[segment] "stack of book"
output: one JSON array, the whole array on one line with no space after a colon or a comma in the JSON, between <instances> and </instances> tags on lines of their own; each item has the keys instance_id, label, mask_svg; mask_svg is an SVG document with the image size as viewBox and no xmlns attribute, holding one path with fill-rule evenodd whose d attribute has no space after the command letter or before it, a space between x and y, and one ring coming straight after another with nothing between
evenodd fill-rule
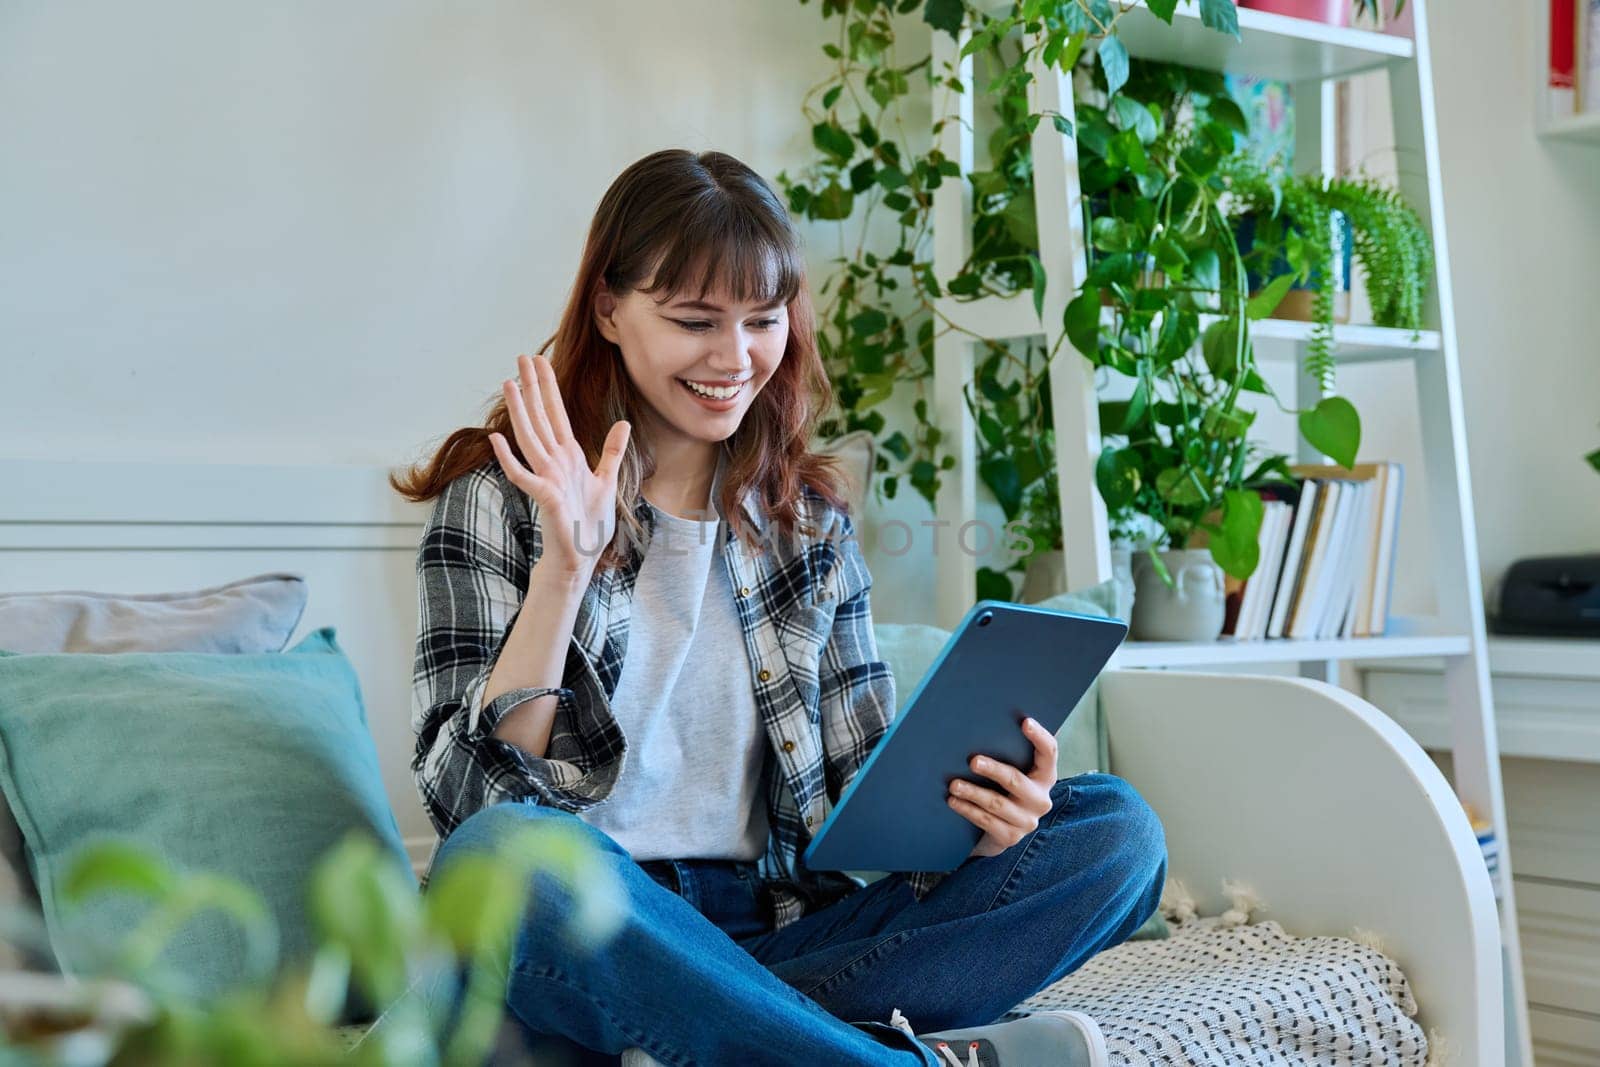
<instances>
[{"instance_id":1,"label":"stack of book","mask_svg":"<svg viewBox=\"0 0 1600 1067\"><path fill-rule=\"evenodd\" d=\"M1265 506L1258 540L1259 560L1255 573L1243 581L1228 578L1224 633L1242 641L1269 638L1339 638L1381 636L1385 633L1393 579L1404 468L1398 462L1368 462L1349 467L1301 464L1290 468L1297 480L1256 486Z\"/></svg>"}]
</instances>

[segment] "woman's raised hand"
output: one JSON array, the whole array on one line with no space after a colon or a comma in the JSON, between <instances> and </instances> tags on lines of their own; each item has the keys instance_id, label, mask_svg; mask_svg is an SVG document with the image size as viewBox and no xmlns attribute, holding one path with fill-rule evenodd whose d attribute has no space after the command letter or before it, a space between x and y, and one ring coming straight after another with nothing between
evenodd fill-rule
<instances>
[{"instance_id":1,"label":"woman's raised hand","mask_svg":"<svg viewBox=\"0 0 1600 1067\"><path fill-rule=\"evenodd\" d=\"M502 468L511 483L531 495L541 508L542 560L564 575L587 581L615 530L616 480L631 431L629 423L619 420L609 429L598 465L591 471L583 449L573 436L552 365L545 356L518 356L520 383L507 378L502 387L517 443L527 467L515 457L501 433L490 433L491 444Z\"/></svg>"}]
</instances>

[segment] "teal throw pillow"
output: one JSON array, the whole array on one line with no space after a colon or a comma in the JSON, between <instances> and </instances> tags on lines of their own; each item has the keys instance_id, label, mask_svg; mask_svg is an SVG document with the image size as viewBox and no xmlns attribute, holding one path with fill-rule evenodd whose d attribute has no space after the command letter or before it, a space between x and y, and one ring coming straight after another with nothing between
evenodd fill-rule
<instances>
[{"instance_id":1,"label":"teal throw pillow","mask_svg":"<svg viewBox=\"0 0 1600 1067\"><path fill-rule=\"evenodd\" d=\"M0 784L21 828L58 964L68 974L89 973L147 909L143 901L122 894L100 895L75 906L61 897L62 881L81 846L112 836L154 851L176 870L213 873L238 879L261 894L278 927L281 964L303 963L313 944L306 909L310 876L317 861L352 829L370 835L415 883L384 791L356 672L335 639L335 629L325 626L283 652L231 654L204 653L24 654L0 651ZM196 996L212 997L248 974L245 942L236 925L215 911L201 912L178 931L160 957Z\"/></svg>"}]
</instances>

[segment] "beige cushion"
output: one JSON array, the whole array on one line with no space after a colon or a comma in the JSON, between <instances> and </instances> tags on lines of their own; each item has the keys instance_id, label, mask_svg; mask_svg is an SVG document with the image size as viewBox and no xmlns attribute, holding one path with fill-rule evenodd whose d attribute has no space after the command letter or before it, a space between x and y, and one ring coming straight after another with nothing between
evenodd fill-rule
<instances>
[{"instance_id":1,"label":"beige cushion","mask_svg":"<svg viewBox=\"0 0 1600 1067\"><path fill-rule=\"evenodd\" d=\"M838 457L840 469L848 485L851 520L859 529L868 502L875 458L875 442L871 431L861 429L824 441L813 442L813 450L818 454Z\"/></svg>"},{"instance_id":2,"label":"beige cushion","mask_svg":"<svg viewBox=\"0 0 1600 1067\"><path fill-rule=\"evenodd\" d=\"M232 654L283 651L304 613L309 591L303 577L295 574L268 573L194 591L140 594L125 594L79 591L0 593L0 649L24 653L200 652Z\"/></svg>"}]
</instances>

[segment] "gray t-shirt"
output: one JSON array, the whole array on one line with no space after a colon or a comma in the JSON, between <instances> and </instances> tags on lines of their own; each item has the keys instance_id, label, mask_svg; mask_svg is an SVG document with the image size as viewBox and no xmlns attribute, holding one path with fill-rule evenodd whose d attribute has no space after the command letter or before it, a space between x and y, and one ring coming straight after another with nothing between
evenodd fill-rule
<instances>
[{"instance_id":1,"label":"gray t-shirt","mask_svg":"<svg viewBox=\"0 0 1600 1067\"><path fill-rule=\"evenodd\" d=\"M674 516L652 505L657 525L636 577L624 663L612 699L612 710L629 745L626 765L609 798L579 815L622 845L635 860L701 858L755 860L764 853L770 832L765 799L760 793L769 746L749 679L744 637L722 553L720 520L706 522Z\"/></svg>"}]
</instances>

